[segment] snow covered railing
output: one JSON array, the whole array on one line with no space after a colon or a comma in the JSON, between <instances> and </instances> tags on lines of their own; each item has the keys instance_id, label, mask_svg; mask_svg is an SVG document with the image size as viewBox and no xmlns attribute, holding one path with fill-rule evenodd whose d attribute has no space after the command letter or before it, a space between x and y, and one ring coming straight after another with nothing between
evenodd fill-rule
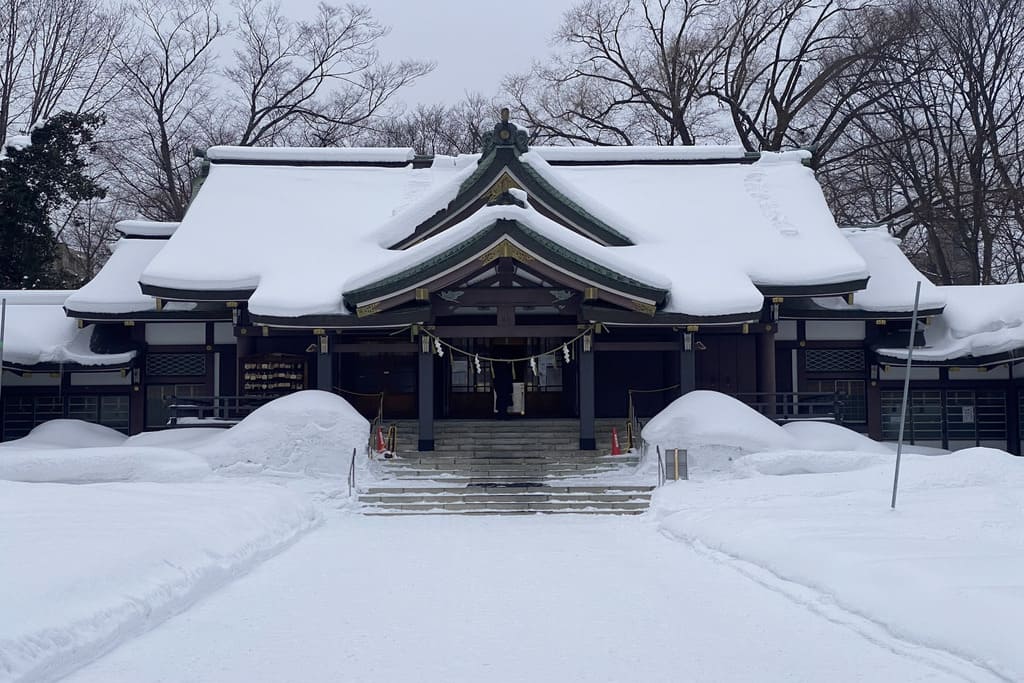
<instances>
[{"instance_id":1,"label":"snow covered railing","mask_svg":"<svg viewBox=\"0 0 1024 683\"><path fill-rule=\"evenodd\" d=\"M185 397L171 396L165 399L165 405L169 411L168 424L172 426L183 424L186 419L190 422L216 420L222 422L236 422L246 417L255 410L278 397L274 395L246 395L244 396L207 396Z\"/></svg>"},{"instance_id":2,"label":"snow covered railing","mask_svg":"<svg viewBox=\"0 0 1024 683\"><path fill-rule=\"evenodd\" d=\"M844 416L845 394L832 392L740 392L731 395L770 419L779 422L806 420L830 421L842 424Z\"/></svg>"}]
</instances>

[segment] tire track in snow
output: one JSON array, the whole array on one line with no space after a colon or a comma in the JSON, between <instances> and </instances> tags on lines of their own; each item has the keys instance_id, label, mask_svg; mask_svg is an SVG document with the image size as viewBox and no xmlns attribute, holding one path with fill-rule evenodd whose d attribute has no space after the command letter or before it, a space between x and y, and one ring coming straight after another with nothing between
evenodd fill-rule
<instances>
[{"instance_id":1,"label":"tire track in snow","mask_svg":"<svg viewBox=\"0 0 1024 683\"><path fill-rule=\"evenodd\" d=\"M729 568L830 622L853 631L868 641L892 653L924 664L943 672L973 683L989 682L1014 683L1013 679L1002 674L985 663L962 654L925 644L895 633L889 626L866 615L849 609L839 604L832 595L779 575L768 568L746 559L708 546L694 537L676 534L661 527L660 532L674 542L683 542L696 553L718 564Z\"/></svg>"}]
</instances>

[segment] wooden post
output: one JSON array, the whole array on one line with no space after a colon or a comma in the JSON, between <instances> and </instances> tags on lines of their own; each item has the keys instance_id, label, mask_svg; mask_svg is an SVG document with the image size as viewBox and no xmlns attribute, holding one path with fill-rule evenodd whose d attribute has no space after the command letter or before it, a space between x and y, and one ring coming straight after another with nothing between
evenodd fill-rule
<instances>
[{"instance_id":1,"label":"wooden post","mask_svg":"<svg viewBox=\"0 0 1024 683\"><path fill-rule=\"evenodd\" d=\"M430 338L424 335L420 337L421 343L418 358L418 451L434 451L434 358L430 346Z\"/></svg>"},{"instance_id":2,"label":"wooden post","mask_svg":"<svg viewBox=\"0 0 1024 683\"><path fill-rule=\"evenodd\" d=\"M333 380L334 374L334 354L329 351L329 339L325 336L319 336L318 341L317 366L317 375L316 388L323 391L332 392L334 384Z\"/></svg>"},{"instance_id":3,"label":"wooden post","mask_svg":"<svg viewBox=\"0 0 1024 683\"><path fill-rule=\"evenodd\" d=\"M679 379L680 389L680 395L684 395L696 389L697 385L696 378L696 357L694 345L693 333L688 332L684 332L681 337L680 344L680 375Z\"/></svg>"},{"instance_id":4,"label":"wooden post","mask_svg":"<svg viewBox=\"0 0 1024 683\"><path fill-rule=\"evenodd\" d=\"M595 382L594 351L585 349L583 343L578 343L579 373L579 405L580 433L579 444L580 450L596 450L595 425Z\"/></svg>"}]
</instances>

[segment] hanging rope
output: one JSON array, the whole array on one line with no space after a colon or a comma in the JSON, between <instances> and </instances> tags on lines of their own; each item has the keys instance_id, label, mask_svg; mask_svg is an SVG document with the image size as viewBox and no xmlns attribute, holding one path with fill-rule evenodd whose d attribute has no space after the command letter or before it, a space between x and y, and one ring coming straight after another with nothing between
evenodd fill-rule
<instances>
[{"instance_id":1,"label":"hanging rope","mask_svg":"<svg viewBox=\"0 0 1024 683\"><path fill-rule=\"evenodd\" d=\"M568 363L570 357L569 346L593 332L595 327L591 326L575 337L546 352L515 358L495 358L485 356L459 348L444 340L425 329L420 328L420 333L425 335L432 340L436 351L444 347L455 353L458 353L475 360L477 370L480 370L479 361L487 361L491 363L511 363L527 361L531 361L539 357L550 355L562 351Z\"/></svg>"}]
</instances>

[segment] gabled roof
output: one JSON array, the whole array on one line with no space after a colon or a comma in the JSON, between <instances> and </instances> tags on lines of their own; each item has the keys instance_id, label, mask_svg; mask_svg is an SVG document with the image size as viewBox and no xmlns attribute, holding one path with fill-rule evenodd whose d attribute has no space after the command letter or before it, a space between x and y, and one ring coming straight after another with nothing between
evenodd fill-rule
<instances>
[{"instance_id":1,"label":"gabled roof","mask_svg":"<svg viewBox=\"0 0 1024 683\"><path fill-rule=\"evenodd\" d=\"M480 158L474 171L462 180L455 195L446 206L414 226L412 233L390 245L394 249L405 249L465 219L504 191L513 188L525 191L537 211L571 230L605 246L626 246L632 244L628 238L582 203L573 200L560 188L560 180L552 175L544 160L525 151L525 143L517 144L492 144L490 151ZM509 139L515 140L518 132L513 124L506 124L511 128Z\"/></svg>"},{"instance_id":2,"label":"gabled roof","mask_svg":"<svg viewBox=\"0 0 1024 683\"><path fill-rule=\"evenodd\" d=\"M515 227L522 232L544 221L547 259L567 247L588 263L575 263L577 279L598 266L614 272L607 284L622 278L666 291L658 313L711 320L758 317L766 296L801 297L839 295L864 289L870 274L863 258L839 232L803 153L749 155L736 148L585 150L527 149L519 131L499 124L484 154L435 158L428 168L410 162L409 150L221 150L214 153L210 173L176 233L140 272L141 293L173 301L246 301L254 319L282 321L353 315L368 284L413 268L401 277L433 277L432 265L412 254L458 252L448 233L469 240L481 231L493 195L512 189L525 190L531 215ZM510 144L494 142L503 130L510 131Z\"/></svg>"},{"instance_id":3,"label":"gabled roof","mask_svg":"<svg viewBox=\"0 0 1024 683\"><path fill-rule=\"evenodd\" d=\"M454 227L404 251L401 258L393 259L387 266L369 271L346 282L345 302L361 314L385 309L412 299L423 299L428 293L441 289L482 269L497 258L504 256L551 271L553 279L591 293L590 299L599 299L651 314L664 302L671 282L649 275L636 277L628 275L631 265L612 249L603 248L542 215L529 205L486 206Z\"/></svg>"}]
</instances>

